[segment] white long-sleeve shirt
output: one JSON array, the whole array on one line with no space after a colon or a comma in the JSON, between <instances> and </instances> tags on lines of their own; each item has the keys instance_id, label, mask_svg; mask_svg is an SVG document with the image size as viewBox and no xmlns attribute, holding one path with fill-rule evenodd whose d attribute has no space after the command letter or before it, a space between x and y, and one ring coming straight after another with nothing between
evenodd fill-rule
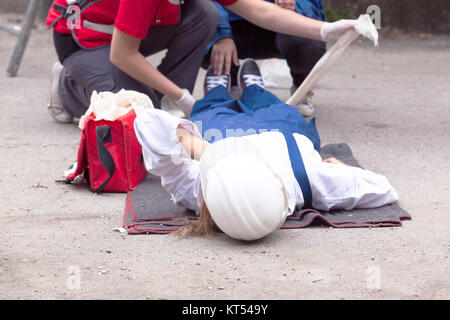
<instances>
[{"instance_id":1,"label":"white long-sleeve shirt","mask_svg":"<svg viewBox=\"0 0 450 320\"><path fill-rule=\"evenodd\" d=\"M135 120L135 129L137 137L142 146L144 159L147 170L151 173L161 177L162 186L171 194L175 203L193 210L198 210L202 201L199 161L191 159L178 141L176 134L176 130L179 125L201 138L201 135L194 123L171 115L167 112L155 109L150 109L141 113ZM308 138L300 134L293 134L301 153L312 191L312 206L319 210L365 208L378 207L398 201L398 195L385 177L367 170L355 167L325 163ZM302 208L304 201L300 186L295 177L291 167L287 146L283 134L279 132L265 132L242 137L257 146L259 150L266 158L267 162L279 174L286 188L288 195L289 215L294 212L296 205Z\"/></svg>"}]
</instances>

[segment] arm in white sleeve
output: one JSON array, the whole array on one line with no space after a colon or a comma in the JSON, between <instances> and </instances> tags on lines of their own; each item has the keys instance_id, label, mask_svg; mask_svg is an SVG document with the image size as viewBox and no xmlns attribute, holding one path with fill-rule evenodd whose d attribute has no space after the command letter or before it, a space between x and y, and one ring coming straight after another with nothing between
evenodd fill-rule
<instances>
[{"instance_id":1,"label":"arm in white sleeve","mask_svg":"<svg viewBox=\"0 0 450 320\"><path fill-rule=\"evenodd\" d=\"M142 147L145 164L147 169L150 173L161 177L162 186L172 195L174 202L178 204L193 210L198 210L201 189L200 185L199 162L190 158L186 153L178 141L176 134L176 128L180 125L197 136L202 137L196 127L192 122L173 116L166 112L156 109L148 109L141 113L136 119L134 124L136 135Z\"/></svg>"},{"instance_id":2,"label":"arm in white sleeve","mask_svg":"<svg viewBox=\"0 0 450 320\"><path fill-rule=\"evenodd\" d=\"M314 164L314 169L307 174L310 179L313 196L313 207L321 210L340 209L351 210L355 208L372 208L379 207L398 201L398 195L385 176L360 168L322 162Z\"/></svg>"}]
</instances>

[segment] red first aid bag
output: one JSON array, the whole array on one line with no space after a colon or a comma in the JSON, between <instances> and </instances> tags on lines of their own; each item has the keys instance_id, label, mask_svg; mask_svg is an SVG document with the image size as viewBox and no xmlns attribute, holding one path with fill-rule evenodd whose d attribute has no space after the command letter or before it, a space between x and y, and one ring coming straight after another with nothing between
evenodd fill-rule
<instances>
[{"instance_id":1,"label":"red first aid bag","mask_svg":"<svg viewBox=\"0 0 450 320\"><path fill-rule=\"evenodd\" d=\"M134 121L136 117L134 110L131 111L115 120L116 121L100 120L96 121L93 112L86 118L85 126L82 133L75 166L66 177L67 182L71 182L78 176L84 172L85 177L91 191L96 193L105 192L126 192L129 190L134 190L141 181L146 177L147 173L142 154L142 149L137 139L134 129Z\"/></svg>"}]
</instances>

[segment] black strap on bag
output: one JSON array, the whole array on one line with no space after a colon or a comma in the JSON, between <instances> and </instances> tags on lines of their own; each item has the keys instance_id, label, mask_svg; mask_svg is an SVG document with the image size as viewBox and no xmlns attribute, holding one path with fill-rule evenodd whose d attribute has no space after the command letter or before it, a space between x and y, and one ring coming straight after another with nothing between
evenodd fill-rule
<instances>
[{"instance_id":1,"label":"black strap on bag","mask_svg":"<svg viewBox=\"0 0 450 320\"><path fill-rule=\"evenodd\" d=\"M97 126L96 130L97 150L99 159L104 167L107 171L109 175L108 179L98 188L94 190L89 187L91 191L98 194L102 192L105 187L111 179L115 171L115 165L114 160L110 153L104 144L112 141L111 130L110 126Z\"/></svg>"}]
</instances>

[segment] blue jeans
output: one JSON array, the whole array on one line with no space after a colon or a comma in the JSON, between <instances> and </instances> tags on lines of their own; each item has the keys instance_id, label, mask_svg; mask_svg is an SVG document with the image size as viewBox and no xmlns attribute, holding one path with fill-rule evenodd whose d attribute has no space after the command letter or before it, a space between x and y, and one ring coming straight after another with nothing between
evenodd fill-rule
<instances>
[{"instance_id":1,"label":"blue jeans","mask_svg":"<svg viewBox=\"0 0 450 320\"><path fill-rule=\"evenodd\" d=\"M286 134L300 133L306 136L312 141L316 150L320 151L320 139L315 124L315 118L308 123L297 109L282 102L275 96L266 90L256 85L251 85L243 91L241 99L237 100L233 100L224 86L218 86L208 91L204 98L196 102L193 108L190 120L196 124L204 139L211 143L226 137L237 136L241 136L269 131L277 131Z\"/></svg>"}]
</instances>

